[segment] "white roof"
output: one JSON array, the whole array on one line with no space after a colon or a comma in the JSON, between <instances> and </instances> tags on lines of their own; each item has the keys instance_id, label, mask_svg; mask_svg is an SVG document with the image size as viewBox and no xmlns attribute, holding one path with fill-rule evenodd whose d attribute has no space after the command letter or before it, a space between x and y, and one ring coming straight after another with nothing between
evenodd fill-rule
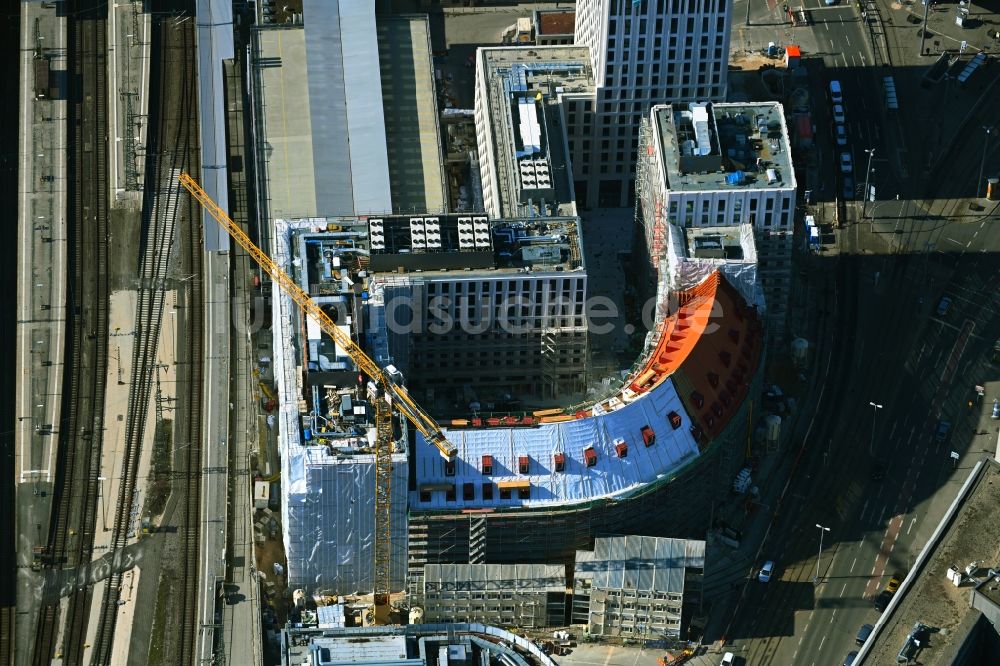
<instances>
[{"instance_id":1,"label":"white roof","mask_svg":"<svg viewBox=\"0 0 1000 666\"><path fill-rule=\"evenodd\" d=\"M416 440L416 475L418 485L456 483L455 501L446 501L446 492L439 490L432 491L430 502L421 502L419 490L410 497L413 509L510 507L523 506L539 507L587 501L595 498L627 495L653 481L674 474L700 454L690 430L691 421L683 407L672 380L668 378L658 386L634 401L608 414L535 427L493 427L444 429L445 435L458 449L454 476L446 476L445 462L436 448L427 444L418 432ZM483 482L522 481L526 479L531 483L530 498L521 500L514 491L509 499L501 499L497 488L491 501L483 501L481 486ZM647 449L640 430L647 425L655 432L655 443ZM481 474L481 460L486 454L493 457L493 473L488 476ZM584 449L593 447L597 455L597 465L587 468L584 461ZM565 472L554 472L553 455L560 452L565 454ZM518 474L519 457L527 455L530 460L529 475ZM628 446L627 458L618 458L615 443L620 437ZM475 499L463 500L464 483L474 483ZM668 420L671 411L681 416L681 426L674 430Z\"/></svg>"}]
</instances>

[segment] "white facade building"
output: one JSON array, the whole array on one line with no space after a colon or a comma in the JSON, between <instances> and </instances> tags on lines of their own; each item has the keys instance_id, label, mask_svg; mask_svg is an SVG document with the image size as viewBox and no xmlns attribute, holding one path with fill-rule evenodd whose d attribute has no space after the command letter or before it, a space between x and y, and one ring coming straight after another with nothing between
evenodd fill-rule
<instances>
[{"instance_id":1,"label":"white facade building","mask_svg":"<svg viewBox=\"0 0 1000 666\"><path fill-rule=\"evenodd\" d=\"M583 132L585 127L568 128L564 107L592 101L594 85L587 49L574 47L548 46L544 47L504 47L479 49L476 68L475 117L478 157L485 211L492 219L553 215L576 215L575 195L568 169L567 135Z\"/></svg>"},{"instance_id":2,"label":"white facade building","mask_svg":"<svg viewBox=\"0 0 1000 666\"><path fill-rule=\"evenodd\" d=\"M724 101L726 94L732 8L731 0L581 0L577 3L575 44L589 48L596 89L593 109L576 108L578 114L593 110L592 125L583 132L571 135L571 151L574 170L573 176L581 206L628 206L632 196L639 125L651 106L684 101ZM570 119L568 124L572 127L577 119Z\"/></svg>"},{"instance_id":3,"label":"white facade building","mask_svg":"<svg viewBox=\"0 0 1000 666\"><path fill-rule=\"evenodd\" d=\"M655 106L643 126L637 183L638 215L644 225L650 262L658 274L664 271L671 226L688 229L750 225L755 233L758 275L763 287L771 341L783 340L789 291L796 185L783 107L777 102L738 104L684 104Z\"/></svg>"},{"instance_id":4,"label":"white facade building","mask_svg":"<svg viewBox=\"0 0 1000 666\"><path fill-rule=\"evenodd\" d=\"M445 215L419 218L404 216L369 218L372 278L369 287L370 347L377 362L391 363L402 371L421 400L432 401L436 395L452 394L458 402L491 401L506 394L533 394L553 396L582 390L587 364L587 328L584 314L587 283L578 217L542 217L489 221L486 216Z\"/></svg>"}]
</instances>

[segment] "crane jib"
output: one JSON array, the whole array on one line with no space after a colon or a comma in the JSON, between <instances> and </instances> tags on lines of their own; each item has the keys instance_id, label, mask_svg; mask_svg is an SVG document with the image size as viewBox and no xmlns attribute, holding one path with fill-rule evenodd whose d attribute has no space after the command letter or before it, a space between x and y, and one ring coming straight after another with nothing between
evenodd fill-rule
<instances>
[{"instance_id":1,"label":"crane jib","mask_svg":"<svg viewBox=\"0 0 1000 666\"><path fill-rule=\"evenodd\" d=\"M199 203L258 264L281 289L289 297L296 303L306 316L314 317L322 330L344 349L362 372L393 395L392 404L418 431L448 459L453 459L458 451L444 436L438 424L414 402L404 387L393 382L386 372L359 347L349 335L345 334L291 277L253 242L250 238L198 184L190 174L181 173L177 179Z\"/></svg>"}]
</instances>

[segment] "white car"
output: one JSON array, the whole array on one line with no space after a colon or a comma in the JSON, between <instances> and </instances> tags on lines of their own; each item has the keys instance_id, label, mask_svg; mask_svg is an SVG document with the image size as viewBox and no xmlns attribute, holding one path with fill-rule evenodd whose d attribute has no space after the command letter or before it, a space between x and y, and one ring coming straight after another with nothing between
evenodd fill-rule
<instances>
[{"instance_id":1,"label":"white car","mask_svg":"<svg viewBox=\"0 0 1000 666\"><path fill-rule=\"evenodd\" d=\"M993 419L1000 419L1000 400L995 399L993 405L991 417Z\"/></svg>"},{"instance_id":2,"label":"white car","mask_svg":"<svg viewBox=\"0 0 1000 666\"><path fill-rule=\"evenodd\" d=\"M773 561L767 561L763 566L760 571L758 575L758 580L762 583L766 583L770 581L774 573L775 565Z\"/></svg>"},{"instance_id":3,"label":"white car","mask_svg":"<svg viewBox=\"0 0 1000 666\"><path fill-rule=\"evenodd\" d=\"M839 104L833 105L833 119L836 124L845 124L846 120L846 115L844 106Z\"/></svg>"},{"instance_id":4,"label":"white car","mask_svg":"<svg viewBox=\"0 0 1000 666\"><path fill-rule=\"evenodd\" d=\"M848 142L847 140L846 127L841 124L837 124L835 128L836 143L840 146L846 146Z\"/></svg>"},{"instance_id":5,"label":"white car","mask_svg":"<svg viewBox=\"0 0 1000 666\"><path fill-rule=\"evenodd\" d=\"M849 174L853 173L853 163L851 154L848 152L842 152L840 155L840 171L845 174Z\"/></svg>"},{"instance_id":6,"label":"white car","mask_svg":"<svg viewBox=\"0 0 1000 666\"><path fill-rule=\"evenodd\" d=\"M735 657L734 653L730 652L726 652L723 657L720 666L734 666L735 662Z\"/></svg>"}]
</instances>

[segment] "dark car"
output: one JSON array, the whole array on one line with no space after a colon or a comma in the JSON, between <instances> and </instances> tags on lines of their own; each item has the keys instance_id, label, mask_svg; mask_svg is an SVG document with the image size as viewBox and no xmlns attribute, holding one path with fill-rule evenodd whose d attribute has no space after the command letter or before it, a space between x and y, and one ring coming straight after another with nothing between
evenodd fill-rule
<instances>
[{"instance_id":1,"label":"dark car","mask_svg":"<svg viewBox=\"0 0 1000 666\"><path fill-rule=\"evenodd\" d=\"M858 654L858 651L851 651L845 658L844 663L843 661L843 666L852 666Z\"/></svg>"},{"instance_id":2,"label":"dark car","mask_svg":"<svg viewBox=\"0 0 1000 666\"><path fill-rule=\"evenodd\" d=\"M877 481L882 480L885 476L886 469L884 464L880 463L875 463L872 468L871 472L871 476L872 480Z\"/></svg>"},{"instance_id":3,"label":"dark car","mask_svg":"<svg viewBox=\"0 0 1000 666\"><path fill-rule=\"evenodd\" d=\"M881 613L884 612L890 601L893 595L892 593L884 589L876 598L874 604L874 608Z\"/></svg>"},{"instance_id":4,"label":"dark car","mask_svg":"<svg viewBox=\"0 0 1000 666\"><path fill-rule=\"evenodd\" d=\"M859 630L856 637L856 642L859 646L864 644L872 633L874 627L870 624L864 624Z\"/></svg>"},{"instance_id":5,"label":"dark car","mask_svg":"<svg viewBox=\"0 0 1000 666\"><path fill-rule=\"evenodd\" d=\"M939 442L944 442L948 437L951 427L950 421L946 420L939 420L935 433L935 440Z\"/></svg>"}]
</instances>

